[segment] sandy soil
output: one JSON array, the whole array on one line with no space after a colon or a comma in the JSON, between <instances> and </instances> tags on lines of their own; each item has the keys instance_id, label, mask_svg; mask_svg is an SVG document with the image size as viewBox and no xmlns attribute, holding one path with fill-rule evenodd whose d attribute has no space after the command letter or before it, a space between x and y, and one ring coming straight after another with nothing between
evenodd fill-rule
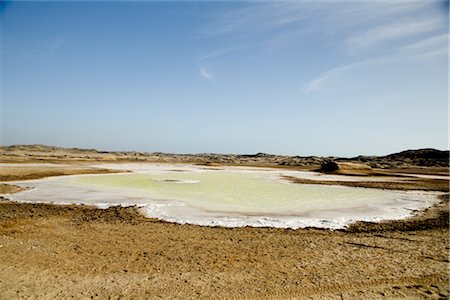
<instances>
[{"instance_id":1,"label":"sandy soil","mask_svg":"<svg viewBox=\"0 0 450 300\"><path fill-rule=\"evenodd\" d=\"M36 298L41 299L69 299L73 298L116 299L176 298L181 299L205 298L230 299L370 299L393 298L418 299L448 299L449 274L448 194L438 205L408 220L374 224L361 222L353 225L346 231L336 231L312 229L289 230L266 228L215 228L174 224L144 218L133 208L112 208L105 210L84 206L58 206L39 204L23 204L0 200L0 299ZM30 170L17 175L22 179L37 172ZM2 167L3 176L9 175Z\"/></svg>"},{"instance_id":2,"label":"sandy soil","mask_svg":"<svg viewBox=\"0 0 450 300\"><path fill-rule=\"evenodd\" d=\"M68 175L81 174L90 174L113 173L121 172L119 171L99 168L95 168L81 164L72 165L58 164L1 164L0 173L0 181L12 181L36 179L47 177Z\"/></svg>"},{"instance_id":3,"label":"sandy soil","mask_svg":"<svg viewBox=\"0 0 450 300\"><path fill-rule=\"evenodd\" d=\"M10 194L25 190L26 189L19 186L10 184L6 184L0 183L0 194Z\"/></svg>"},{"instance_id":4,"label":"sandy soil","mask_svg":"<svg viewBox=\"0 0 450 300\"><path fill-rule=\"evenodd\" d=\"M286 179L295 183L304 184L331 185L337 185L355 187L373 188L393 190L417 190L432 191L449 192L449 181L442 179L418 178L409 178L406 180L402 177L394 177L398 179L393 181L391 177L389 181L385 180L373 181L349 181L327 180L313 180L288 176L282 176Z\"/></svg>"}]
</instances>

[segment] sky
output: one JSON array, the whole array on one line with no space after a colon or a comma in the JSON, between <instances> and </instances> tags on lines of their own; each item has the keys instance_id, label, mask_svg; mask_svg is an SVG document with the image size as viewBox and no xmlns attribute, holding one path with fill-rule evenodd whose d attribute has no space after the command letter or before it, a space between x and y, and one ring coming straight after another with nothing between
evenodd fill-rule
<instances>
[{"instance_id":1,"label":"sky","mask_svg":"<svg viewBox=\"0 0 450 300\"><path fill-rule=\"evenodd\" d=\"M228 1L132 1L56 1L50 2L2 1L0 7L1 103L0 144L43 144L70 147L179 153L267 153L293 155L354 156L359 155L383 155L408 149L429 148L448 149L448 29L449 7L447 1L268 1L262 2Z\"/></svg>"}]
</instances>

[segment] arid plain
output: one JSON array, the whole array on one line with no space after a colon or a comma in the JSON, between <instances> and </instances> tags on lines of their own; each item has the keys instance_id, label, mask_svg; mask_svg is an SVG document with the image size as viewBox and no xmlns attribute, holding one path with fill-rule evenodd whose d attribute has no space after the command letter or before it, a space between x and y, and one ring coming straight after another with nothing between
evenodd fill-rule
<instances>
[{"instance_id":1,"label":"arid plain","mask_svg":"<svg viewBox=\"0 0 450 300\"><path fill-rule=\"evenodd\" d=\"M274 156L261 154L243 156L229 155L173 155L158 153L110 152L37 146L17 146L1 148L0 191L4 195L0 203L0 299L38 298L43 299L93 298L98 299L196 298L241 299L379 299L383 298L424 299L448 299L449 234L448 179L436 178L448 175L448 153L439 153L434 150L413 152L384 157L360 157L352 159ZM183 225L145 218L134 208L113 207L103 210L88 206L35 204L15 203L8 200L8 194L21 189L7 182L75 174L105 173L112 170L90 167L91 163L110 162L149 162L190 163L210 166L242 165L315 170L325 161L340 161L341 169L334 171L344 176L363 175L372 180L350 182L304 182L290 177L293 182L312 184L327 184L390 189L439 191L443 194L433 207L416 213L409 219L376 223L358 222L343 230L329 230L313 228L297 229L204 227L193 225ZM388 183L382 180L386 177L392 178Z\"/></svg>"}]
</instances>

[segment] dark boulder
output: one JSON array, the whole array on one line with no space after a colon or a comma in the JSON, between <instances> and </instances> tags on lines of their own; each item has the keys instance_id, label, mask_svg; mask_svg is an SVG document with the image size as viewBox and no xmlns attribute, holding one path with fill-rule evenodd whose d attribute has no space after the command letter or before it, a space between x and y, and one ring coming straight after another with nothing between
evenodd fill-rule
<instances>
[{"instance_id":1,"label":"dark boulder","mask_svg":"<svg viewBox=\"0 0 450 300\"><path fill-rule=\"evenodd\" d=\"M336 162L332 161L324 161L321 165L319 171L325 173L330 173L335 172L339 170L339 166Z\"/></svg>"}]
</instances>

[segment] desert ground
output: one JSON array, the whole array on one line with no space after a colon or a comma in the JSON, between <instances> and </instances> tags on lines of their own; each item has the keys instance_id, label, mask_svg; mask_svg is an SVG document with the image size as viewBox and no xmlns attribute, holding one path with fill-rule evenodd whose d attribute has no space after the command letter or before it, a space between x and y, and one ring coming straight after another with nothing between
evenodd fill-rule
<instances>
[{"instance_id":1,"label":"desert ground","mask_svg":"<svg viewBox=\"0 0 450 300\"><path fill-rule=\"evenodd\" d=\"M88 206L13 203L8 200L8 193L18 192L20 188L7 182L75 174L107 173L111 170L90 167L88 163L106 161L137 161L167 161L190 162L177 156L122 154L75 150L38 148L3 148L0 152L0 191L3 195L0 202L0 299L207 299L449 299L449 236L448 179L432 178L448 174L448 167L441 163L419 166L413 160L372 159L373 166L369 169L354 167L341 170L348 175L366 173L367 177L390 176L399 179L384 185L382 180L347 183L362 187L379 182L373 188L434 190L445 193L433 207L416 213L414 217L402 220L377 223L358 222L344 230L251 228L226 228L176 224L145 218L133 207L126 208L114 207L103 210ZM295 159L259 156L234 158L229 164L242 164L313 169L319 165L321 158L294 158L302 163L292 166L281 163ZM212 165L225 163L204 155L190 158L191 162ZM408 174L423 174L425 177L411 178ZM334 182L316 184L340 184ZM19 167L10 163L24 164Z\"/></svg>"}]
</instances>

